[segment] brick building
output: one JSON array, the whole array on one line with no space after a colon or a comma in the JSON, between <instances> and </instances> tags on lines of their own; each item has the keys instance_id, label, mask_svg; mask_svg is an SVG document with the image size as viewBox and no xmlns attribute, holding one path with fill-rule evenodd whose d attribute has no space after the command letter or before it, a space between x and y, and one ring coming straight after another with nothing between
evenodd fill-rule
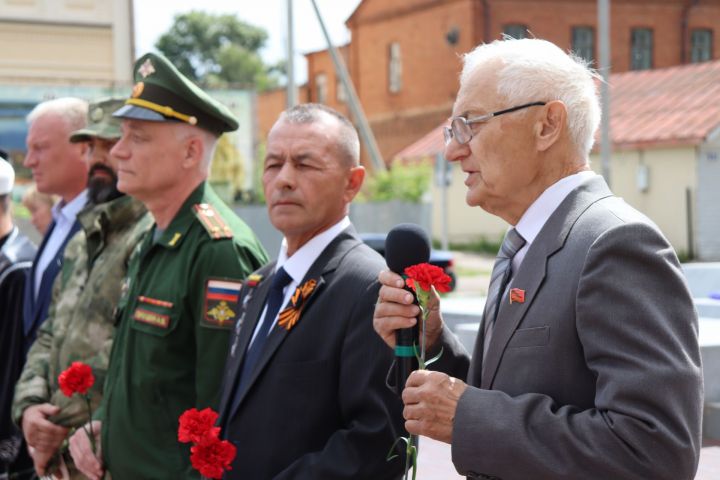
<instances>
[{"instance_id":1,"label":"brick building","mask_svg":"<svg viewBox=\"0 0 720 480\"><path fill-rule=\"evenodd\" d=\"M459 56L479 43L491 41L505 33L515 37L530 36L546 39L591 60L598 58L597 0L363 0L345 23L351 32L352 43L342 48L350 74L383 156L387 162L399 151L442 123L450 113L458 86ZM720 39L717 31L720 25L720 2L716 0L612 0L611 5L611 72L659 68L720 58ZM300 101L318 101L348 113L328 51L308 53L308 87ZM258 107L266 118L276 118L278 111L266 101L272 94L260 95ZM261 122L259 132L263 140L270 126Z\"/></svg>"}]
</instances>

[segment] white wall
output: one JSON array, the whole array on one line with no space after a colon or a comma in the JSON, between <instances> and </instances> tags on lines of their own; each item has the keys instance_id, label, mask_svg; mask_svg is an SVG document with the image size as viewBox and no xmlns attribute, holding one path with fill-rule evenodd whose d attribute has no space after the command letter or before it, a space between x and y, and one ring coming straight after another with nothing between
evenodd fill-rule
<instances>
[{"instance_id":1,"label":"white wall","mask_svg":"<svg viewBox=\"0 0 720 480\"><path fill-rule=\"evenodd\" d=\"M611 188L615 194L645 214L657 224L677 251L683 254L688 253L688 225L686 189L690 188L691 198L695 197L697 187L696 168L696 153L694 147L646 150L615 151L612 156L611 167ZM599 173L601 168L599 155L591 155L592 168ZM638 176L643 169L647 175L647 188L642 190ZM695 205L691 199L692 216L695 216Z\"/></svg>"}]
</instances>

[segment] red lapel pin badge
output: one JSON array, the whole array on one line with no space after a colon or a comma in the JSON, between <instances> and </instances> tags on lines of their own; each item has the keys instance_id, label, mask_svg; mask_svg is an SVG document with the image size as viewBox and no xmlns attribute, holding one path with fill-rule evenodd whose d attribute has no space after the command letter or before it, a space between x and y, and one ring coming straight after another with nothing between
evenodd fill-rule
<instances>
[{"instance_id":1,"label":"red lapel pin badge","mask_svg":"<svg viewBox=\"0 0 720 480\"><path fill-rule=\"evenodd\" d=\"M511 288L509 296L510 304L515 303L524 303L525 299L525 290L517 288Z\"/></svg>"}]
</instances>

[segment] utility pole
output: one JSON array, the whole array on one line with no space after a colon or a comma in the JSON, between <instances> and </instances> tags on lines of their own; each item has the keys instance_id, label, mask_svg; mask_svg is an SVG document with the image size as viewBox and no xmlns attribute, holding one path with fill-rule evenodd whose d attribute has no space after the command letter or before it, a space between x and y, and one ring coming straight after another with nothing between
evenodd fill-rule
<instances>
[{"instance_id":1,"label":"utility pole","mask_svg":"<svg viewBox=\"0 0 720 480\"><path fill-rule=\"evenodd\" d=\"M294 67L294 45L293 22L293 0L286 0L287 22L287 74L286 105L288 109L294 107L297 103L297 89L295 84Z\"/></svg>"},{"instance_id":2,"label":"utility pole","mask_svg":"<svg viewBox=\"0 0 720 480\"><path fill-rule=\"evenodd\" d=\"M609 186L611 183L611 153L610 118L610 94L609 89L610 67L610 0L598 0L599 45L599 61L600 73L602 77L601 88L601 138L600 149L602 174Z\"/></svg>"},{"instance_id":3,"label":"utility pole","mask_svg":"<svg viewBox=\"0 0 720 480\"><path fill-rule=\"evenodd\" d=\"M356 121L360 135L369 153L373 167L379 171L385 170L386 166L375 140L372 130L370 128L359 101L358 97L343 60L339 53L332 42L315 0L311 0L314 9L319 23L326 40L337 75L339 76L348 95L348 104L353 116Z\"/></svg>"}]
</instances>

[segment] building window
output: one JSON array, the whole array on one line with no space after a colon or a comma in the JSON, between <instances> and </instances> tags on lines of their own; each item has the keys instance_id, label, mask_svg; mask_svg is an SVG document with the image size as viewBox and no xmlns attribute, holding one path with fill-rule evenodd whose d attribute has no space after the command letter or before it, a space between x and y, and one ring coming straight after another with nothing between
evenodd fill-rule
<instances>
[{"instance_id":1,"label":"building window","mask_svg":"<svg viewBox=\"0 0 720 480\"><path fill-rule=\"evenodd\" d=\"M526 25L518 24L509 24L504 26L503 31L504 34L513 38L518 39L523 39L527 37L528 28Z\"/></svg>"},{"instance_id":2,"label":"building window","mask_svg":"<svg viewBox=\"0 0 720 480\"><path fill-rule=\"evenodd\" d=\"M327 101L327 75L324 73L320 73L315 76L315 99L317 103L325 104Z\"/></svg>"},{"instance_id":3,"label":"building window","mask_svg":"<svg viewBox=\"0 0 720 480\"><path fill-rule=\"evenodd\" d=\"M572 27L572 50L578 57L582 58L588 62L592 62L594 58L594 31L592 27L587 27Z\"/></svg>"},{"instance_id":4,"label":"building window","mask_svg":"<svg viewBox=\"0 0 720 480\"><path fill-rule=\"evenodd\" d=\"M653 32L651 29L643 28L635 28L631 30L631 70L643 70L652 68L653 46Z\"/></svg>"},{"instance_id":5,"label":"building window","mask_svg":"<svg viewBox=\"0 0 720 480\"><path fill-rule=\"evenodd\" d=\"M402 87L402 66L400 45L398 42L394 42L389 45L388 81L389 91L392 93L399 93Z\"/></svg>"},{"instance_id":6,"label":"building window","mask_svg":"<svg viewBox=\"0 0 720 480\"><path fill-rule=\"evenodd\" d=\"M708 61L712 59L712 52L713 32L709 29L694 29L691 33L691 62L694 63Z\"/></svg>"},{"instance_id":7,"label":"building window","mask_svg":"<svg viewBox=\"0 0 720 480\"><path fill-rule=\"evenodd\" d=\"M345 103L347 100L347 92L343 83L339 76L336 80L336 99L338 102Z\"/></svg>"}]
</instances>

